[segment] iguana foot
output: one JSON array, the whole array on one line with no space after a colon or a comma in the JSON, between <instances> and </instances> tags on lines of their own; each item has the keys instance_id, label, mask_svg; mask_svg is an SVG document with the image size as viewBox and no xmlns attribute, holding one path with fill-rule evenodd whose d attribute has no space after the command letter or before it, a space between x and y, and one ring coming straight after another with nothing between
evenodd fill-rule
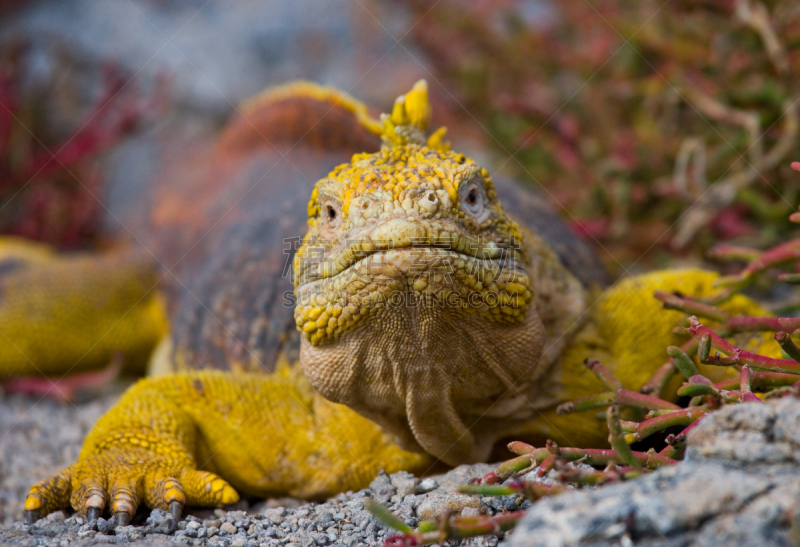
<instances>
[{"instance_id":1,"label":"iguana foot","mask_svg":"<svg viewBox=\"0 0 800 547\"><path fill-rule=\"evenodd\" d=\"M29 492L24 505L26 520L31 523L52 512L71 506L90 520L99 518L107 507L119 526L128 525L140 503L144 502L147 507L168 510L176 519L180 518L184 505L201 506L223 506L237 502L240 495L224 480L215 474L195 469L192 463L170 454L154 454L148 449L129 445L80 458L76 463L51 477L34 485ZM140 440L138 444L147 444L146 440Z\"/></svg>"}]
</instances>

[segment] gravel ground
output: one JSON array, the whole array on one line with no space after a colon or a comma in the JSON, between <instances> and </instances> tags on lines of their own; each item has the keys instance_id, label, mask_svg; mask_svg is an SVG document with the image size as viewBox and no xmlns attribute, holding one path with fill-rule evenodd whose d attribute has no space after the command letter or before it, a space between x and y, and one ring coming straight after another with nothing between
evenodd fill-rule
<instances>
[{"instance_id":1,"label":"gravel ground","mask_svg":"<svg viewBox=\"0 0 800 547\"><path fill-rule=\"evenodd\" d=\"M237 547L339 545L367 546L380 545L392 532L388 530L365 510L363 500L367 497L381 498L380 492L391 496L386 504L409 524L416 525L418 510L423 502L430 501L426 495L408 494L404 496L389 493L411 487L419 482L404 474L392 476L392 481L386 476L378 477L372 487L359 492L343 494L322 504L307 504L291 509L283 507L262 509L256 512L218 510L204 519L190 515L177 524L167 512L155 510L139 525L117 527L103 518L89 522L79 516L65 517L63 513L57 513L31 526L18 522L8 528L0 529L0 542L26 546L43 545L50 546L134 543L138 545L182 544ZM494 536L465 541L461 545L494 546L500 540ZM494 508L517 507L516 500L491 500ZM462 508L462 514L476 514L482 510L469 506ZM437 484L430 480L420 485L432 487ZM484 506L483 511L494 512L489 506ZM415 491L420 492L418 483ZM476 497L476 503L483 505Z\"/></svg>"},{"instance_id":2,"label":"gravel ground","mask_svg":"<svg viewBox=\"0 0 800 547\"><path fill-rule=\"evenodd\" d=\"M0 526L10 526L14 521L22 518L25 494L32 484L47 477L73 462L78 456L83 439L97 419L114 403L123 387L119 387L101 396L79 404L59 403L50 399L17 395L5 396L0 393Z\"/></svg>"},{"instance_id":3,"label":"gravel ground","mask_svg":"<svg viewBox=\"0 0 800 547\"><path fill-rule=\"evenodd\" d=\"M356 545L363 546L381 545L390 532L364 509L363 499L371 497L384 504L413 527L422 519L435 517L447 509L466 515L489 514L528 506L520 497L482 498L454 493L456 488L471 478L481 476L494 468L486 464L459 467L445 474L421 480L406 473L380 474L366 490L342 494L324 503L305 503L293 499L263 500L235 511L207 510L192 512L177 523L166 512L141 510L130 526L118 527L103 518L89 522L81 516L57 512L31 526L20 521L25 493L31 484L71 463L77 456L84 436L99 417L118 397L119 390L77 405L16 395L0 398L0 545L49 546L118 544L155 545L178 543L197 545L244 547L269 546ZM464 541L462 545L497 545L499 538L485 537Z\"/></svg>"}]
</instances>

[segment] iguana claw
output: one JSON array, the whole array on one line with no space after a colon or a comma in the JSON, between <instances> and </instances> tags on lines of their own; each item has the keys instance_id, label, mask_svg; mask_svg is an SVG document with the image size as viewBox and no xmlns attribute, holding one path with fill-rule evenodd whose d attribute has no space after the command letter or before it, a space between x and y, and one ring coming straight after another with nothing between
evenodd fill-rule
<instances>
[{"instance_id":1,"label":"iguana claw","mask_svg":"<svg viewBox=\"0 0 800 547\"><path fill-rule=\"evenodd\" d=\"M128 512L123 511L115 513L116 526L126 526L130 524L131 516Z\"/></svg>"},{"instance_id":2,"label":"iguana claw","mask_svg":"<svg viewBox=\"0 0 800 547\"><path fill-rule=\"evenodd\" d=\"M39 520L42 516L40 510L25 510L25 520L29 525L33 524Z\"/></svg>"},{"instance_id":3,"label":"iguana claw","mask_svg":"<svg viewBox=\"0 0 800 547\"><path fill-rule=\"evenodd\" d=\"M172 515L176 522L180 521L182 516L183 504L178 501L172 501L169 506L169 511L171 515Z\"/></svg>"},{"instance_id":4,"label":"iguana claw","mask_svg":"<svg viewBox=\"0 0 800 547\"><path fill-rule=\"evenodd\" d=\"M102 511L102 509L97 507L90 507L87 511L87 521L96 520L101 517Z\"/></svg>"}]
</instances>

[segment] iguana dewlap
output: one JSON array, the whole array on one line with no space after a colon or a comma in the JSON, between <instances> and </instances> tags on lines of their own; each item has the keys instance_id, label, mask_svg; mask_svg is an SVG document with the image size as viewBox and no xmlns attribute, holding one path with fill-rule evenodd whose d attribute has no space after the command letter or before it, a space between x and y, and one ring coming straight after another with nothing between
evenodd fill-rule
<instances>
[{"instance_id":1,"label":"iguana dewlap","mask_svg":"<svg viewBox=\"0 0 800 547\"><path fill-rule=\"evenodd\" d=\"M169 172L155 192L148 247L165 273L171 321L169 362L181 372L140 381L95 425L76 463L32 488L25 505L31 519L68 505L94 516L107 509L125 522L140 504L179 511L185 505L218 505L236 501L237 493L321 496L365 485L381 469L425 472L436 457L451 465L485 459L496 442L509 434L579 446L604 442L604 427L583 416L557 416L555 404L602 388L580 363L589 356L603 359L634 390L666 359L665 346L681 342L671 332L681 315L661 310L651 293L657 288L701 295L710 292L714 274L697 270L663 272L627 279L602 292L603 273L596 260L534 196L492 178L484 168L443 144L440 132L426 135L430 114L425 83L420 83L379 122L369 117L364 106L336 91L300 83L273 91L249 104L213 146L190 164ZM122 335L137 331L124 312L114 340L83 334L71 351L81 353L81 344L128 350L153 344L153 328L138 344ZM14 319L35 324L23 294L11 314L0 302L0 331ZM151 294L144 290L128 311L150 306L141 320L158 321ZM46 277L47 261L22 260L14 282L25 288L20 272L31 267ZM757 311L753 302L737 297L727 304L732 311ZM82 286L76 281L61 287L61 292L79 300ZM290 365L298 331L302 374ZM131 283L130 278L103 284L103 295ZM287 276L286 261L296 247L293 286ZM13 349L0 342L0 355L18 358ZM112 265L99 263L93 275L100 278ZM307 218L306 238L292 239ZM55 304L50 315L53 325L61 318ZM51 370L58 370L56 351L50 353ZM66 354L62 369L74 364Z\"/></svg>"}]
</instances>

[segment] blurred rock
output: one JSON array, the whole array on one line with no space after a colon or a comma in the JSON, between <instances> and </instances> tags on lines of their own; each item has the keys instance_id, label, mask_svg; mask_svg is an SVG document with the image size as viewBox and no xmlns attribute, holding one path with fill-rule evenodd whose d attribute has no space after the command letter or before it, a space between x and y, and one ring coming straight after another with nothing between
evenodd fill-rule
<instances>
[{"instance_id":1,"label":"blurred rock","mask_svg":"<svg viewBox=\"0 0 800 547\"><path fill-rule=\"evenodd\" d=\"M221 122L241 101L269 86L300 78L340 87L368 100L389 101L419 74L407 75L404 82L391 81L407 67L417 64L404 47L396 46L395 36L399 38L407 17L398 9L388 16L370 1L336 0L241 0L232 3L221 0L162 1L136 0L110 3L104 0L44 0L25 4L0 21L0 45L23 39L33 45L30 58L32 77L45 82L60 57L71 56L85 76L110 60L138 79L148 81L164 71L173 77L173 101L184 114L215 117ZM422 72L420 65L410 71Z\"/></svg>"},{"instance_id":2,"label":"blurred rock","mask_svg":"<svg viewBox=\"0 0 800 547\"><path fill-rule=\"evenodd\" d=\"M0 18L0 52L22 48L25 52L23 92L35 100L55 143L72 135L102 91L102 69L111 64L145 95L166 79L169 83L169 107L154 126L121 142L106 155L103 172L104 190L95 191L102 203L104 229L108 236L125 235L131 230L125 217L127 203L149 191L147 184L160 170L169 144L215 133L242 101L268 87L300 78L338 87L376 107L388 110L397 94L428 74L421 55L410 45L397 43L406 33L410 18L403 7L374 0L239 0L233 3L222 0L132 0L111 3L104 0L42 0L21 3Z\"/></svg>"}]
</instances>

